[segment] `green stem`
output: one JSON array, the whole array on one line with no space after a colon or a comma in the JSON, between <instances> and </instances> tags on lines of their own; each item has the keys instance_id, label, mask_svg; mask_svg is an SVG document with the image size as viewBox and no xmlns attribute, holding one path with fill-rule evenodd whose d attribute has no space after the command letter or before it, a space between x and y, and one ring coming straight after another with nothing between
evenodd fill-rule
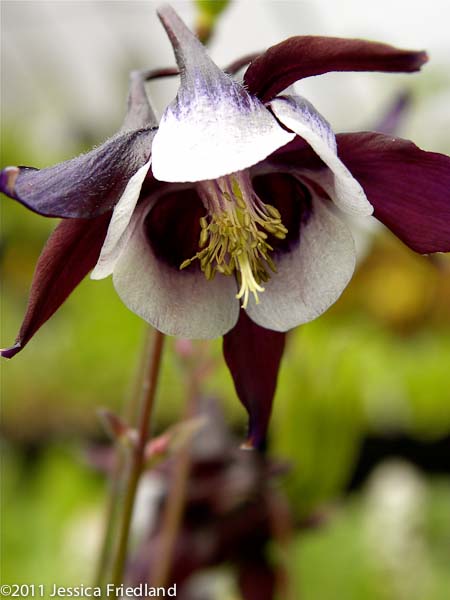
<instances>
[{"instance_id":1,"label":"green stem","mask_svg":"<svg viewBox=\"0 0 450 600\"><path fill-rule=\"evenodd\" d=\"M121 495L123 484L123 476L126 465L127 453L121 444L116 443L115 452L115 461L110 480L105 516L105 521L103 538L95 576L95 587L101 587L105 582L111 560L111 555L119 516ZM141 399L143 382L146 377L150 360L151 342L153 335L153 328L145 334L145 342L143 346L139 363L134 379L134 384L129 399L126 403L123 413L123 421L136 429L138 425L137 421L139 404Z\"/></svg>"},{"instance_id":2,"label":"green stem","mask_svg":"<svg viewBox=\"0 0 450 600\"><path fill-rule=\"evenodd\" d=\"M118 587L122 582L127 552L130 527L137 488L143 467L145 450L149 435L150 427L150 421L154 404L161 363L162 352L165 336L160 331L155 331L150 367L148 374L143 384L142 395L143 395L138 427L138 438L132 454L130 471L126 486L122 517L120 525L118 545L112 572L111 583Z\"/></svg>"},{"instance_id":3,"label":"green stem","mask_svg":"<svg viewBox=\"0 0 450 600\"><path fill-rule=\"evenodd\" d=\"M119 517L121 494L123 486L123 476L126 465L127 453L121 444L116 444L115 463L111 475L105 514L105 521L103 538L95 578L95 587L101 587L105 582L111 562L111 556ZM137 422L139 403L141 399L143 383L146 377L151 354L151 342L153 335L153 328L146 332L146 334L137 370L134 379L134 384L123 412L124 422L136 428L138 424Z\"/></svg>"}]
</instances>

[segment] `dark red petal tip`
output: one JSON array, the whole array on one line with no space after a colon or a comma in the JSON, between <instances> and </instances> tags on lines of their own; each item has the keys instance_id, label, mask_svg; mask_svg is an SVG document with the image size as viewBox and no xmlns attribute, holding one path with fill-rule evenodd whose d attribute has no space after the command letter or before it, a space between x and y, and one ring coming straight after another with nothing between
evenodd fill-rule
<instances>
[{"instance_id":1,"label":"dark red petal tip","mask_svg":"<svg viewBox=\"0 0 450 600\"><path fill-rule=\"evenodd\" d=\"M370 71L393 72L413 72L419 70L428 59L428 54L424 51L402 50L386 44L357 39L351 39L316 36L296 36L288 39L270 48L251 63L244 76L244 82L250 92L258 96L262 101L267 102L290 85L303 78L322 74L333 71Z\"/></svg>"},{"instance_id":2,"label":"dark red petal tip","mask_svg":"<svg viewBox=\"0 0 450 600\"><path fill-rule=\"evenodd\" d=\"M4 358L10 359L14 357L17 353L21 351L22 347L22 345L20 342L16 342L14 345L8 348L0 350L0 356Z\"/></svg>"},{"instance_id":3,"label":"dark red petal tip","mask_svg":"<svg viewBox=\"0 0 450 600\"><path fill-rule=\"evenodd\" d=\"M285 345L285 334L260 327L253 322L242 308L238 322L234 328L224 336L223 349L225 360L233 378L237 394L249 414L249 431L247 440L243 447L247 449L259 448L264 445L275 392L279 368Z\"/></svg>"}]
</instances>

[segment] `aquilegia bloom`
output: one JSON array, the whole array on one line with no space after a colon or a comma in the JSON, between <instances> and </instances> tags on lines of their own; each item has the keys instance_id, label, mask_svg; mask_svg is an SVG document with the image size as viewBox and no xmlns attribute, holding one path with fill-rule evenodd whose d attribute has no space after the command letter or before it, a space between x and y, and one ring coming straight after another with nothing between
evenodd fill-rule
<instances>
[{"instance_id":1,"label":"aquilegia bloom","mask_svg":"<svg viewBox=\"0 0 450 600\"><path fill-rule=\"evenodd\" d=\"M239 395L250 414L250 440L258 444L265 435L286 331L317 317L336 301L352 276L356 257L352 237L340 214L374 215L415 251L424 253L450 250L450 158L421 150L407 141L371 132L335 135L327 121L303 97L278 94L297 80L331 71L418 71L427 59L426 54L366 41L307 36L287 39L254 59L245 72L243 85L219 69L170 6L158 12L174 50L180 73L180 86L176 99L167 107L158 126L144 89L144 74L132 73L127 116L120 133L89 153L48 169L8 167L1 172L1 191L38 213L63 219L49 240L38 262L26 316L15 345L2 353L9 358L20 350L90 270L95 280L112 274L117 292L128 307L164 333L190 338L213 338L224 334L224 353Z\"/></svg>"}]
</instances>

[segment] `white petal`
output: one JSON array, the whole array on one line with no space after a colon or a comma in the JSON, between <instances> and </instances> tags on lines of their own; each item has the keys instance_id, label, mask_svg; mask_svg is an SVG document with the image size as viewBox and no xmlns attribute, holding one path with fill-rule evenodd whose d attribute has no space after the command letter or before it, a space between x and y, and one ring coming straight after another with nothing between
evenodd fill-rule
<instances>
[{"instance_id":1,"label":"white petal","mask_svg":"<svg viewBox=\"0 0 450 600\"><path fill-rule=\"evenodd\" d=\"M157 179L170 182L190 182L217 178L236 171L242 170L259 162L273 152L293 139L294 135L284 130L269 111L257 98L249 95L243 86L219 69L209 57L201 44L169 6L160 11L160 17L169 35L181 73L180 87L176 98L165 111L153 143L153 157L152 172Z\"/></svg>"},{"instance_id":2,"label":"white petal","mask_svg":"<svg viewBox=\"0 0 450 600\"><path fill-rule=\"evenodd\" d=\"M148 213L147 207L140 207L135 213L131 225L132 233L118 260L113 273L114 286L125 305L156 328L166 334L187 338L204 339L219 337L231 329L237 321L239 313L239 302L235 299L236 289L235 278L217 274L213 281L207 281L202 271L177 270L156 257L144 233L143 221Z\"/></svg>"},{"instance_id":3,"label":"white petal","mask_svg":"<svg viewBox=\"0 0 450 600\"><path fill-rule=\"evenodd\" d=\"M102 279L110 275L113 271L118 258L122 249L128 240L129 234L127 229L139 198L142 185L150 166L151 158L147 163L140 168L130 179L121 197L115 207L113 213L105 240L97 263L91 274L91 279Z\"/></svg>"},{"instance_id":4,"label":"white petal","mask_svg":"<svg viewBox=\"0 0 450 600\"><path fill-rule=\"evenodd\" d=\"M331 172L321 171L320 176L321 184L340 209L350 214L365 216L372 214L373 208L367 199L363 189L359 183L338 157L335 137L330 125L307 100L299 96L286 96L277 98L269 103L275 115L283 124L305 140L329 168Z\"/></svg>"},{"instance_id":5,"label":"white petal","mask_svg":"<svg viewBox=\"0 0 450 600\"><path fill-rule=\"evenodd\" d=\"M280 254L275 257L277 271L265 285L265 291L260 294L258 305L252 298L247 309L249 317L260 326L278 331L285 331L314 319L323 313L338 299L350 280L355 266L355 254L354 243L350 232L345 224L333 214L324 201L317 198L313 200L313 210L308 222L301 226L299 243L291 252Z\"/></svg>"},{"instance_id":6,"label":"white petal","mask_svg":"<svg viewBox=\"0 0 450 600\"><path fill-rule=\"evenodd\" d=\"M339 212L339 216L346 224L351 232L355 243L356 257L357 264L360 264L367 256L372 248L376 235L384 226L374 217L362 217Z\"/></svg>"}]
</instances>

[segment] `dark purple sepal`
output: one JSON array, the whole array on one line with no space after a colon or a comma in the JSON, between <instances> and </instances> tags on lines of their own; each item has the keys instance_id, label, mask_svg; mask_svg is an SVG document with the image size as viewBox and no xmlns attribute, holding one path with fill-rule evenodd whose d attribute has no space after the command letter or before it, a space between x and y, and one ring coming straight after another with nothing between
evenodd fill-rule
<instances>
[{"instance_id":1,"label":"dark purple sepal","mask_svg":"<svg viewBox=\"0 0 450 600\"><path fill-rule=\"evenodd\" d=\"M277 382L279 368L284 349L286 334L266 329L255 324L247 315L244 309L241 309L239 320L234 328L223 337L223 349L224 357L233 378L236 391L239 398L249 413L249 431L246 446L257 448L264 444Z\"/></svg>"},{"instance_id":2,"label":"dark purple sepal","mask_svg":"<svg viewBox=\"0 0 450 600\"><path fill-rule=\"evenodd\" d=\"M398 134L407 113L411 105L411 95L407 90L398 95L384 113L380 117L378 121L370 128L372 131L382 133L386 135L394 135Z\"/></svg>"},{"instance_id":3,"label":"dark purple sepal","mask_svg":"<svg viewBox=\"0 0 450 600\"><path fill-rule=\"evenodd\" d=\"M374 216L384 224L409 247L419 253L446 252L450 251L450 157L437 153L423 151L410 141L371 132L340 134L336 135L339 156L362 186L374 209Z\"/></svg>"},{"instance_id":4,"label":"dark purple sepal","mask_svg":"<svg viewBox=\"0 0 450 600\"><path fill-rule=\"evenodd\" d=\"M293 140L272 154L262 163L253 167L252 172L256 175L261 172L264 173L267 166L275 167L280 171L285 170L289 172L293 170L307 170L312 172L327 169L326 165L303 138L296 136Z\"/></svg>"},{"instance_id":5,"label":"dark purple sepal","mask_svg":"<svg viewBox=\"0 0 450 600\"><path fill-rule=\"evenodd\" d=\"M258 96L262 101L267 102L274 98L277 94L298 80L332 71L370 71L393 72L411 72L419 70L428 58L426 52L398 49L386 44L364 40L317 36L296 36L288 39L270 48L251 63L244 75L244 82L249 92Z\"/></svg>"},{"instance_id":6,"label":"dark purple sepal","mask_svg":"<svg viewBox=\"0 0 450 600\"><path fill-rule=\"evenodd\" d=\"M256 53L251 53L243 56L230 63L223 69L225 73L232 75L236 75L242 68L246 66L257 58L262 52L254 52Z\"/></svg>"},{"instance_id":7,"label":"dark purple sepal","mask_svg":"<svg viewBox=\"0 0 450 600\"><path fill-rule=\"evenodd\" d=\"M139 71L134 71L130 73L131 86L130 84L129 105L132 101L133 93L132 85L139 80L138 84L140 89L138 89L138 97L142 97L142 90L146 88L141 87L141 82L147 82L155 79L179 76L181 71L176 67L165 67ZM235 75L240 70L247 65L261 54L261 52L256 53L251 53L243 56L230 63L222 69L223 71L231 75Z\"/></svg>"},{"instance_id":8,"label":"dark purple sepal","mask_svg":"<svg viewBox=\"0 0 450 600\"><path fill-rule=\"evenodd\" d=\"M145 82L147 79L148 72L136 71L130 72L130 81L127 105L127 111L121 131L133 131L139 129L157 127L158 122L145 89Z\"/></svg>"},{"instance_id":9,"label":"dark purple sepal","mask_svg":"<svg viewBox=\"0 0 450 600\"><path fill-rule=\"evenodd\" d=\"M49 319L86 275L96 265L112 213L107 213L91 220L77 219L63 220L56 228L49 238L41 254L36 266L25 316L15 343L12 347L0 351L0 355L6 358L11 358L23 348L43 324Z\"/></svg>"},{"instance_id":10,"label":"dark purple sepal","mask_svg":"<svg viewBox=\"0 0 450 600\"><path fill-rule=\"evenodd\" d=\"M120 198L129 180L150 158L152 141L155 131L153 127L118 134L90 152L51 167L40 170L28 167L8 167L0 172L0 191L21 203L33 211L45 216L68 218L93 218L111 210Z\"/></svg>"}]
</instances>

